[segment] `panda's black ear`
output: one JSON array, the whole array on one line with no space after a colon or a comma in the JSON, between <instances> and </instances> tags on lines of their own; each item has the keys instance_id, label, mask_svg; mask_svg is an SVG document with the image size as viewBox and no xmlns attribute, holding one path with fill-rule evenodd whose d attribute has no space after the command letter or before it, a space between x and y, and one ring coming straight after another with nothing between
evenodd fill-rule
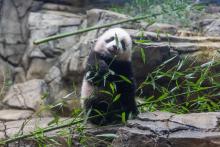
<instances>
[{"instance_id":1,"label":"panda's black ear","mask_svg":"<svg viewBox=\"0 0 220 147\"><path fill-rule=\"evenodd\" d=\"M124 51L126 50L125 41L123 39L121 42L122 47Z\"/></svg>"},{"instance_id":2,"label":"panda's black ear","mask_svg":"<svg viewBox=\"0 0 220 147\"><path fill-rule=\"evenodd\" d=\"M109 43L114 40L114 39L113 35L112 37L104 41L107 43Z\"/></svg>"}]
</instances>

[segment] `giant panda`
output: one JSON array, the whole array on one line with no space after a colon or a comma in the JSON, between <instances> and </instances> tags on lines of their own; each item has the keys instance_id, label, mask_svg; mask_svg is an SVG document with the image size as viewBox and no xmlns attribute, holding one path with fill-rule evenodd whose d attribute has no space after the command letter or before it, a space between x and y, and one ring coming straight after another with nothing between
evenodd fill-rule
<instances>
[{"instance_id":1,"label":"giant panda","mask_svg":"<svg viewBox=\"0 0 220 147\"><path fill-rule=\"evenodd\" d=\"M89 121L94 124L99 125L104 125L111 124L120 123L122 119L126 120L132 116L134 117L138 112L135 100L135 85L131 62L132 46L132 41L130 36L124 29L120 28L113 28L108 30L102 35L98 38L96 43L94 49L92 49L88 57L85 73L82 84L81 91L81 105L89 117Z\"/></svg>"}]
</instances>

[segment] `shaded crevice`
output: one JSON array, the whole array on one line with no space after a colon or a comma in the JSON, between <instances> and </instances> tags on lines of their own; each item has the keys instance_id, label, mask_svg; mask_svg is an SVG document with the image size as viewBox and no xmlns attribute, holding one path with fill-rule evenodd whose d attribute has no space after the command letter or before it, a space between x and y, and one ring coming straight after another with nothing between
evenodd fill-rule
<instances>
[{"instance_id":1,"label":"shaded crevice","mask_svg":"<svg viewBox=\"0 0 220 147\"><path fill-rule=\"evenodd\" d=\"M16 64L8 60L8 57L5 57L0 54L0 58L5 62L9 64L13 67L19 67L19 64Z\"/></svg>"},{"instance_id":2,"label":"shaded crevice","mask_svg":"<svg viewBox=\"0 0 220 147\"><path fill-rule=\"evenodd\" d=\"M4 126L3 130L5 138L9 138L9 135L8 137L6 130L7 132L7 127L5 123L6 122L2 122L3 126Z\"/></svg>"},{"instance_id":3,"label":"shaded crevice","mask_svg":"<svg viewBox=\"0 0 220 147\"><path fill-rule=\"evenodd\" d=\"M138 124L139 123L135 123L133 124L127 124L126 126L130 128L134 128L140 130L147 130L154 134L154 135L158 136L162 135L161 134L153 130L149 127L144 127Z\"/></svg>"}]
</instances>

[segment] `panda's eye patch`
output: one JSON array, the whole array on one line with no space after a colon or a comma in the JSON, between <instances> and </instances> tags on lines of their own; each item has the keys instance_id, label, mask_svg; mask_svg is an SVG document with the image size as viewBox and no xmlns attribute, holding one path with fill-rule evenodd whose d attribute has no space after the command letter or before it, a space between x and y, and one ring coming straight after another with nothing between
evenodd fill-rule
<instances>
[{"instance_id":1,"label":"panda's eye patch","mask_svg":"<svg viewBox=\"0 0 220 147\"><path fill-rule=\"evenodd\" d=\"M123 39L121 42L122 47L124 51L126 50L125 41Z\"/></svg>"},{"instance_id":2,"label":"panda's eye patch","mask_svg":"<svg viewBox=\"0 0 220 147\"><path fill-rule=\"evenodd\" d=\"M112 37L106 40L104 41L107 43L108 43L114 40L114 37Z\"/></svg>"}]
</instances>

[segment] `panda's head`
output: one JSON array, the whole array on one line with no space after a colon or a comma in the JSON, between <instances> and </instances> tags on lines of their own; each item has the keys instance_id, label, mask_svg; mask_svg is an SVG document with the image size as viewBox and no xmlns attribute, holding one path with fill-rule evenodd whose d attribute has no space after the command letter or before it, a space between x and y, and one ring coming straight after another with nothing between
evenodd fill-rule
<instances>
[{"instance_id":1,"label":"panda's head","mask_svg":"<svg viewBox=\"0 0 220 147\"><path fill-rule=\"evenodd\" d=\"M108 30L102 35L99 37L96 43L94 50L95 51L105 56L111 57L113 58L114 56L116 60L128 61L132 60L131 59L132 40L129 34L124 30L121 28L114 28Z\"/></svg>"}]
</instances>

